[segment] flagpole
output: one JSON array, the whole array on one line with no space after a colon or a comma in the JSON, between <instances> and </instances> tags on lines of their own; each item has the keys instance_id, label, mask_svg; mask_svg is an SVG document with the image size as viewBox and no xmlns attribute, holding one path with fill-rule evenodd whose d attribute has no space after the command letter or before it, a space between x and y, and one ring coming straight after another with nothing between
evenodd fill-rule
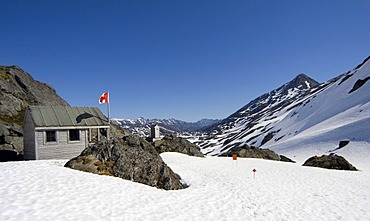
<instances>
[{"instance_id":1,"label":"flagpole","mask_svg":"<svg viewBox=\"0 0 370 221\"><path fill-rule=\"evenodd\" d=\"M110 138L110 98L109 97L110 95L108 90L108 98L107 107L108 117L108 121L109 127L107 137L108 135L108 141Z\"/></svg>"}]
</instances>

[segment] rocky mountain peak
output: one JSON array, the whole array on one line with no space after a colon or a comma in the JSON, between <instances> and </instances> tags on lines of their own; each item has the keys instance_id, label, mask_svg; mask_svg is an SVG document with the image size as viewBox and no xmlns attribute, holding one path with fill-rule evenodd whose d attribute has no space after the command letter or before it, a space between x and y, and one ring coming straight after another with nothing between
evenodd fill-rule
<instances>
[{"instance_id":1,"label":"rocky mountain peak","mask_svg":"<svg viewBox=\"0 0 370 221\"><path fill-rule=\"evenodd\" d=\"M22 127L26 108L30 105L56 105L69 106L69 104L58 95L53 87L45 83L40 82L36 80L29 74L17 66L0 66L0 150L14 151L17 153L23 153L23 140L22 138L23 134Z\"/></svg>"},{"instance_id":2,"label":"rocky mountain peak","mask_svg":"<svg viewBox=\"0 0 370 221\"><path fill-rule=\"evenodd\" d=\"M319 83L313 79L302 73L298 75L294 78L294 79L275 90L273 92L279 93L285 95L290 93L295 90L308 90L314 88L319 85Z\"/></svg>"},{"instance_id":3,"label":"rocky mountain peak","mask_svg":"<svg viewBox=\"0 0 370 221\"><path fill-rule=\"evenodd\" d=\"M68 103L62 99L50 85L34 80L32 76L27 73L20 68L16 66L0 66L0 116L2 116L2 120L8 123L14 123L21 124L23 120L23 115L25 108L30 105L57 105L68 106ZM9 117L6 119L4 118Z\"/></svg>"},{"instance_id":4,"label":"rocky mountain peak","mask_svg":"<svg viewBox=\"0 0 370 221\"><path fill-rule=\"evenodd\" d=\"M312 89L319 86L319 83L306 75L301 73L292 80L286 83L280 87L262 95L250 102L239 110L220 122L220 123L207 128L207 132L211 133L210 137L216 136L230 129L238 127L242 127L246 133L253 128L258 121L279 111L290 105L294 102L309 94ZM236 139L238 134L234 133L236 137L227 138L229 139L220 138L220 142L222 139L224 150L236 145L234 144L227 144ZM206 142L201 143L202 148L214 145Z\"/></svg>"},{"instance_id":5,"label":"rocky mountain peak","mask_svg":"<svg viewBox=\"0 0 370 221\"><path fill-rule=\"evenodd\" d=\"M305 89L313 88L319 85L319 82L311 78L305 74L302 73L298 75L289 83L290 88L291 87L298 87L296 88L303 87Z\"/></svg>"},{"instance_id":6,"label":"rocky mountain peak","mask_svg":"<svg viewBox=\"0 0 370 221\"><path fill-rule=\"evenodd\" d=\"M292 80L278 88L262 95L249 103L226 119L226 121L237 118L249 116L259 112L261 113L266 111L271 113L273 111L291 103L292 101L297 99L303 96L309 92L309 90L321 84L304 74L300 74Z\"/></svg>"}]
</instances>

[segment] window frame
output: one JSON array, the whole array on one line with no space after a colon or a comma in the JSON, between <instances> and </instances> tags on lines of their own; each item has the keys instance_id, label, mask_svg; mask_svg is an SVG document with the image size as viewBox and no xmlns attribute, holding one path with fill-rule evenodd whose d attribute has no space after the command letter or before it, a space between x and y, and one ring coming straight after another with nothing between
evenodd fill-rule
<instances>
[{"instance_id":1,"label":"window frame","mask_svg":"<svg viewBox=\"0 0 370 221\"><path fill-rule=\"evenodd\" d=\"M44 142L45 140L45 144L54 144L58 142L58 131L56 130L45 130L44 133L45 137ZM49 133L54 133L51 137ZM55 138L50 140L49 139L49 138Z\"/></svg>"},{"instance_id":2,"label":"window frame","mask_svg":"<svg viewBox=\"0 0 370 221\"><path fill-rule=\"evenodd\" d=\"M79 129L69 129L68 132L68 142L81 142L81 130ZM75 135L78 135L78 139L72 139L70 138L75 138ZM71 132L72 130L74 132L72 133ZM77 132L76 134L73 133ZM72 134L72 136L70 135Z\"/></svg>"}]
</instances>

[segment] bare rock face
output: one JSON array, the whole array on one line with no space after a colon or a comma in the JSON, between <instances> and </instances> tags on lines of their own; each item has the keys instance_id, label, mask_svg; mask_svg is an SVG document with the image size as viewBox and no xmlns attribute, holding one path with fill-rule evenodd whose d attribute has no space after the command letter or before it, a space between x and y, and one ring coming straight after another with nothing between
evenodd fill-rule
<instances>
[{"instance_id":1,"label":"bare rock face","mask_svg":"<svg viewBox=\"0 0 370 221\"><path fill-rule=\"evenodd\" d=\"M1 87L0 96L1 101L0 110L0 114L3 121L7 122L13 120L19 120L15 123L21 124L23 120L25 108L29 105L57 105L68 106L68 103L61 98L52 87L47 84L34 80L31 75L30 75L18 67L14 66L0 66L0 89Z\"/></svg>"},{"instance_id":2,"label":"bare rock face","mask_svg":"<svg viewBox=\"0 0 370 221\"><path fill-rule=\"evenodd\" d=\"M16 160L20 157L18 155L15 160L6 156L10 156L7 151L14 151L17 155L23 153L23 132L22 127L26 108L30 105L57 105L68 106L68 103L61 98L52 87L44 83L34 80L31 75L30 75L18 67L14 66L0 66L0 157L1 161Z\"/></svg>"},{"instance_id":3,"label":"bare rock face","mask_svg":"<svg viewBox=\"0 0 370 221\"><path fill-rule=\"evenodd\" d=\"M303 165L304 166L308 166L324 168L328 169L345 170L349 170L356 171L358 170L343 157L332 153L329 155L323 155L319 157L317 156L312 157L307 160Z\"/></svg>"},{"instance_id":4,"label":"bare rock face","mask_svg":"<svg viewBox=\"0 0 370 221\"><path fill-rule=\"evenodd\" d=\"M166 190L174 190L186 188L186 184L182 183L180 176L174 173L163 161L152 145L140 137L128 134L126 134L120 138L116 137L110 142L107 141L98 143L85 149L79 156L68 161L65 166L74 169L97 174L114 176Z\"/></svg>"},{"instance_id":5,"label":"bare rock face","mask_svg":"<svg viewBox=\"0 0 370 221\"><path fill-rule=\"evenodd\" d=\"M203 153L201 152L199 147L196 145L183 138L177 137L173 135L167 135L161 139L154 142L154 146L158 153L169 152L177 152L189 155L189 156L204 157Z\"/></svg>"}]
</instances>

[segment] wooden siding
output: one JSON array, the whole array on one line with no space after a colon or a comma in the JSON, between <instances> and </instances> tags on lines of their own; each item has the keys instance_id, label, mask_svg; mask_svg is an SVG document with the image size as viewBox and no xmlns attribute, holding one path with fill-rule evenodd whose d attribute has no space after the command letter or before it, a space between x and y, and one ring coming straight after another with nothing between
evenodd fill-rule
<instances>
[{"instance_id":1,"label":"wooden siding","mask_svg":"<svg viewBox=\"0 0 370 221\"><path fill-rule=\"evenodd\" d=\"M34 160L38 157L36 157L35 140L35 135L34 130L35 132L35 127L33 123L32 119L29 113L30 112L27 112L23 128L24 134L23 133L24 149L24 159L27 160Z\"/></svg>"},{"instance_id":2,"label":"wooden siding","mask_svg":"<svg viewBox=\"0 0 370 221\"><path fill-rule=\"evenodd\" d=\"M56 130L57 136L57 142L46 142L45 134L46 136L45 130L36 131L37 149L37 159L70 159L79 155L85 147L87 147L88 142L87 141L87 129L80 129L80 141L69 141L68 130Z\"/></svg>"}]
</instances>

